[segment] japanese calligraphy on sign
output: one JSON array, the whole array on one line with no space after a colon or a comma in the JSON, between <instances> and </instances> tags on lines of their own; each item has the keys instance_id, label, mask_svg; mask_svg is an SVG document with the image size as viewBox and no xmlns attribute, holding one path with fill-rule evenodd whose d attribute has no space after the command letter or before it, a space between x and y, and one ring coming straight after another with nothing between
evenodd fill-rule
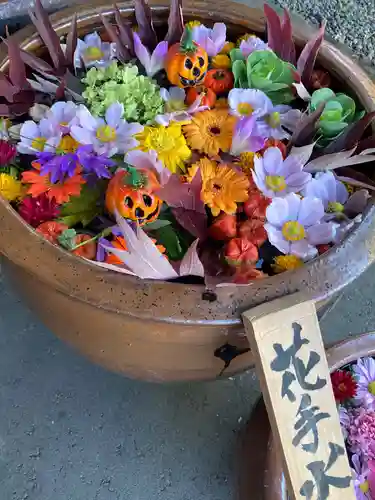
<instances>
[{"instance_id":1,"label":"japanese calligraphy on sign","mask_svg":"<svg viewBox=\"0 0 375 500\"><path fill-rule=\"evenodd\" d=\"M263 393L274 434L279 440L280 448L283 452L286 468L285 473L289 487L289 493L292 498L312 500L355 500L352 479L332 390L324 348L313 302L304 300L296 294L257 307L244 313L243 317L250 344L255 357Z\"/></svg>"}]
</instances>

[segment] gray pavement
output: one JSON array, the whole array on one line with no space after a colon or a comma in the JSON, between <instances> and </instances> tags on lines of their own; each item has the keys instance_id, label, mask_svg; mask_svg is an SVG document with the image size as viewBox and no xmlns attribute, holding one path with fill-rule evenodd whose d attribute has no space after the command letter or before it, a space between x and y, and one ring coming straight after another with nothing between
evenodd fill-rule
<instances>
[{"instance_id":1,"label":"gray pavement","mask_svg":"<svg viewBox=\"0 0 375 500\"><path fill-rule=\"evenodd\" d=\"M234 498L236 475L236 448L239 432L243 427L259 394L258 382L252 371L229 380L160 386L128 380L92 365L58 340L45 328L12 291L9 283L2 278L0 285L0 500L227 500ZM308 2L289 0L288 4L312 20L339 14L330 27L331 35L338 40L349 44L361 55L370 53L369 45L373 30L373 17L367 14L367 6L374 2L343 0L315 0ZM332 310L324 318L321 325L325 339L330 342L367 330L375 330L375 267L371 269L348 288ZM11 0L5 4L0 4L0 20L17 22L31 2ZM52 6L69 2L49 0ZM357 42L353 42L354 28Z\"/></svg>"}]
</instances>

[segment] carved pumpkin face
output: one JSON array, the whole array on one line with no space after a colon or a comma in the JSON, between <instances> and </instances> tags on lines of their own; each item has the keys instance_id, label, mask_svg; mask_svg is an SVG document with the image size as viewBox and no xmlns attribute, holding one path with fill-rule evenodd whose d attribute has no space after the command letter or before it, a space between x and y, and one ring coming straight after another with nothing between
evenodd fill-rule
<instances>
[{"instance_id":1,"label":"carved pumpkin face","mask_svg":"<svg viewBox=\"0 0 375 500\"><path fill-rule=\"evenodd\" d=\"M153 221L157 218L160 212L162 201L153 192L159 185L156 177L153 172L145 170L138 170L137 172L141 177L142 181L137 181L139 185L130 185L129 172L125 170L118 172L113 176L108 185L105 202L108 212L114 215L116 210L123 217L130 220L137 221L140 226Z\"/></svg>"},{"instance_id":2,"label":"carved pumpkin face","mask_svg":"<svg viewBox=\"0 0 375 500\"><path fill-rule=\"evenodd\" d=\"M208 56L205 50L192 40L192 34L190 28L186 28L180 43L175 44L171 46L168 52L165 65L168 79L172 84L182 88L187 87L193 87L203 82L208 68Z\"/></svg>"}]
</instances>

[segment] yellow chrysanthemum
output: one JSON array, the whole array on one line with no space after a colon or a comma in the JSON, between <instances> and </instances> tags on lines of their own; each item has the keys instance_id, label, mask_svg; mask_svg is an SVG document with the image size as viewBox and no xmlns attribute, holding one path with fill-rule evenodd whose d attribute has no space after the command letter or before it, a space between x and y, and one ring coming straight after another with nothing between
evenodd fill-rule
<instances>
[{"instance_id":1,"label":"yellow chrysanthemum","mask_svg":"<svg viewBox=\"0 0 375 500\"><path fill-rule=\"evenodd\" d=\"M11 175L4 173L0 173L0 195L4 198L10 202L18 200L22 198L25 194L25 188L19 180L17 180Z\"/></svg>"},{"instance_id":2,"label":"yellow chrysanthemum","mask_svg":"<svg viewBox=\"0 0 375 500\"><path fill-rule=\"evenodd\" d=\"M227 69L231 68L231 61L228 55L224 54L219 54L212 58L212 64L213 68L220 69Z\"/></svg>"},{"instance_id":3,"label":"yellow chrysanthemum","mask_svg":"<svg viewBox=\"0 0 375 500\"><path fill-rule=\"evenodd\" d=\"M215 108L218 109L228 109L228 99L226 98L220 98L216 100L215 104Z\"/></svg>"},{"instance_id":4,"label":"yellow chrysanthemum","mask_svg":"<svg viewBox=\"0 0 375 500\"><path fill-rule=\"evenodd\" d=\"M136 136L140 143L138 149L145 151L155 150L157 152L158 158L172 173L176 173L178 170L185 171L185 163L191 156L191 152L181 131L181 126L177 124L173 124L168 127L145 127L143 132Z\"/></svg>"},{"instance_id":5,"label":"yellow chrysanthemum","mask_svg":"<svg viewBox=\"0 0 375 500\"><path fill-rule=\"evenodd\" d=\"M288 270L292 270L297 269L303 266L303 260L298 257L294 255L282 255L274 258L274 264L272 264L272 268L275 273L281 273Z\"/></svg>"},{"instance_id":6,"label":"yellow chrysanthemum","mask_svg":"<svg viewBox=\"0 0 375 500\"><path fill-rule=\"evenodd\" d=\"M246 34L238 38L236 43L237 45L237 47L239 47L242 41L247 41L247 40L256 36L255 34L246 33Z\"/></svg>"},{"instance_id":7,"label":"yellow chrysanthemum","mask_svg":"<svg viewBox=\"0 0 375 500\"><path fill-rule=\"evenodd\" d=\"M190 147L194 149L210 156L214 156L218 154L220 150L223 152L228 152L231 146L234 126L236 121L235 117L230 115L227 110L221 109L215 109L201 112L194 115L191 122L183 127L184 134Z\"/></svg>"},{"instance_id":8,"label":"yellow chrysanthemum","mask_svg":"<svg viewBox=\"0 0 375 500\"><path fill-rule=\"evenodd\" d=\"M197 164L201 171L202 181L201 200L211 209L212 215L217 216L222 211L229 214L234 214L237 209L237 202L244 202L248 197L249 180L245 175L236 171L228 165L223 164L219 164L207 158L202 158Z\"/></svg>"},{"instance_id":9,"label":"yellow chrysanthemum","mask_svg":"<svg viewBox=\"0 0 375 500\"><path fill-rule=\"evenodd\" d=\"M220 54L229 54L231 50L235 48L235 44L232 42L226 42L226 43L223 48L220 52Z\"/></svg>"},{"instance_id":10,"label":"yellow chrysanthemum","mask_svg":"<svg viewBox=\"0 0 375 500\"><path fill-rule=\"evenodd\" d=\"M238 158L237 164L245 174L249 175L253 169L254 167L254 163L255 153L251 152L244 152L239 155L239 160Z\"/></svg>"},{"instance_id":11,"label":"yellow chrysanthemum","mask_svg":"<svg viewBox=\"0 0 375 500\"><path fill-rule=\"evenodd\" d=\"M193 28L201 25L201 22L197 20L193 20L188 22L184 25L187 27L191 28L191 29Z\"/></svg>"}]
</instances>

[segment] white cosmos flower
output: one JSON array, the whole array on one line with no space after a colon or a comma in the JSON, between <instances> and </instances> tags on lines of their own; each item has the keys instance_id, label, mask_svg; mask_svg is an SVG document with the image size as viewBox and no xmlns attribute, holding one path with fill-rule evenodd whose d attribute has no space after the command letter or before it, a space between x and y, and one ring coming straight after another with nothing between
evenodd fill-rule
<instances>
[{"instance_id":1,"label":"white cosmos flower","mask_svg":"<svg viewBox=\"0 0 375 500\"><path fill-rule=\"evenodd\" d=\"M71 101L66 102L60 101L52 105L52 107L46 112L45 117L51 124L54 129L64 134L69 134L71 127L79 124L79 119L77 115L79 108L76 104Z\"/></svg>"},{"instance_id":2,"label":"white cosmos flower","mask_svg":"<svg viewBox=\"0 0 375 500\"><path fill-rule=\"evenodd\" d=\"M326 172L318 172L312 180L308 183L303 191L303 196L313 196L321 199L326 212L335 213L343 212L345 203L348 200L349 194L346 187L341 181L337 180L333 172L328 171Z\"/></svg>"},{"instance_id":3,"label":"white cosmos flower","mask_svg":"<svg viewBox=\"0 0 375 500\"><path fill-rule=\"evenodd\" d=\"M47 152L54 152L60 141L62 135L60 131L54 129L49 121L43 118L39 123L29 120L23 123L20 130L20 141L17 145L17 149L19 153L32 155L42 151Z\"/></svg>"},{"instance_id":4,"label":"white cosmos flower","mask_svg":"<svg viewBox=\"0 0 375 500\"><path fill-rule=\"evenodd\" d=\"M126 120L122 119L124 108L121 103L115 102L108 107L105 115L105 119L93 116L85 106L80 105L77 115L79 119L79 125L72 125L70 134L79 143L85 145L92 145L94 150L97 154L109 157L119 153L124 153L138 146L138 142L133 136L143 131L144 127L138 123L128 123Z\"/></svg>"},{"instance_id":5,"label":"white cosmos flower","mask_svg":"<svg viewBox=\"0 0 375 500\"><path fill-rule=\"evenodd\" d=\"M160 95L165 102L165 109L166 113L162 114L156 116L155 121L162 126L168 126L171 121L181 123L191 121L191 115L209 108L206 106L200 106L201 98L200 96L195 100L191 106L187 107L185 104L185 89L177 87L172 87L168 90L164 88L160 88Z\"/></svg>"},{"instance_id":6,"label":"white cosmos flower","mask_svg":"<svg viewBox=\"0 0 375 500\"><path fill-rule=\"evenodd\" d=\"M207 52L208 56L213 57L217 55L223 48L226 42L226 25L223 23L215 23L212 29L208 28L202 24L198 26L193 27L192 32L192 36L194 41L198 44Z\"/></svg>"},{"instance_id":7,"label":"white cosmos flower","mask_svg":"<svg viewBox=\"0 0 375 500\"><path fill-rule=\"evenodd\" d=\"M267 208L266 213L266 221L265 228L267 232L269 241L279 250L285 254L292 254L306 260L315 257L318 252L315 245L330 243L333 239L335 231L334 224L327 222L321 222L324 215L324 209L322 201L318 198L308 197L302 198L295 193L291 193L284 198L275 198Z\"/></svg>"},{"instance_id":8,"label":"white cosmos flower","mask_svg":"<svg viewBox=\"0 0 375 500\"><path fill-rule=\"evenodd\" d=\"M288 139L292 136L289 132L293 133L302 115L300 110L291 108L290 106L284 105L275 105L259 120L258 127L262 134L267 137L279 140Z\"/></svg>"},{"instance_id":9,"label":"white cosmos flower","mask_svg":"<svg viewBox=\"0 0 375 500\"><path fill-rule=\"evenodd\" d=\"M290 156L283 160L282 154L279 148L273 147L267 149L262 157L254 156L254 169L252 173L254 181L259 190L267 197L271 198L278 197L282 197L292 192L296 193L302 191L311 179L311 174L303 171L304 165L298 156Z\"/></svg>"},{"instance_id":10,"label":"white cosmos flower","mask_svg":"<svg viewBox=\"0 0 375 500\"><path fill-rule=\"evenodd\" d=\"M228 98L228 102L231 114L241 117L248 117L252 116L258 119L268 114L273 110L273 106L272 102L264 92L254 89L232 89L229 93Z\"/></svg>"},{"instance_id":11,"label":"white cosmos flower","mask_svg":"<svg viewBox=\"0 0 375 500\"><path fill-rule=\"evenodd\" d=\"M103 42L97 32L95 32L85 36L83 40L79 39L77 41L77 46L74 55L74 65L77 69L83 66L87 68L94 66L99 67L104 67L110 64L115 57L116 47L114 43Z\"/></svg>"}]
</instances>

